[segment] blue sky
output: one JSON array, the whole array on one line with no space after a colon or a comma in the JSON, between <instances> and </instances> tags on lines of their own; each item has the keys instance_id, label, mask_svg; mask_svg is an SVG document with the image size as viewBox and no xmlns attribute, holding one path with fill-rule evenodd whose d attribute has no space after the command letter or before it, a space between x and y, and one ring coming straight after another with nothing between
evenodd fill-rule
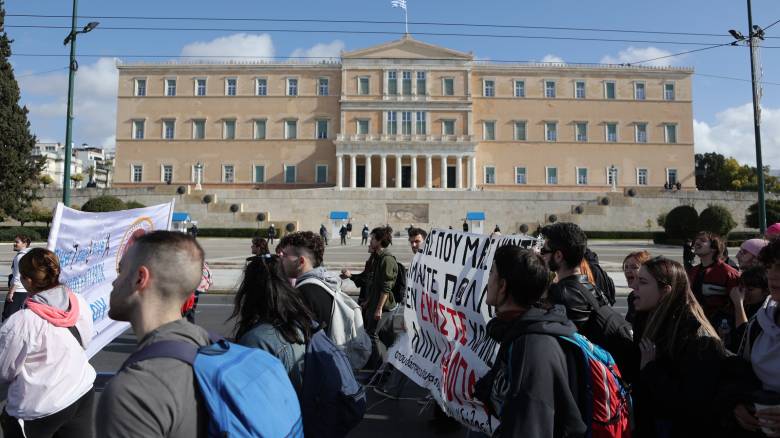
<instances>
[{"instance_id":1,"label":"blue sky","mask_svg":"<svg viewBox=\"0 0 780 438\"><path fill-rule=\"evenodd\" d=\"M732 0L682 1L658 0L650 2L601 0L597 1L555 0L536 2L509 0L462 1L458 0L408 0L409 21L503 25L566 27L719 34L724 36L697 36L507 28L410 25L410 32L420 40L464 51L471 51L479 58L498 60L561 60L565 62L630 62L700 48L682 42L715 44L729 42L728 28L747 33L746 2ZM327 56L396 39L399 35L347 34L340 30L402 32L403 24L290 23L286 22L84 19L79 22L100 21L102 26L78 39L79 54L118 55L121 59L136 60L127 55L160 56L207 53L212 54L264 56ZM706 75L750 79L749 56L747 48L728 46L661 60L657 64L694 67L697 74L694 78L694 131L697 152L716 151L736 157L744 162L754 162L750 82L715 78ZM79 15L110 16L251 18L346 20L403 20L401 9L390 8L390 0L340 0L333 2L306 0L293 2L247 1L137 1L127 2L79 0ZM22 89L23 101L30 108L32 128L41 140L64 141L65 96L67 89L67 57L13 56L12 61ZM113 58L79 57L76 96L75 143L112 146L114 141L116 76ZM6 16L7 33L15 40L11 49L18 54L68 54L67 47L61 45L67 29L13 28L17 25L69 26L70 19ZM765 163L780 169L780 85L764 85L763 90L763 136ZM12 0L6 3L7 14L71 15L71 2L61 0ZM780 83L780 23L768 30L765 45L779 47L762 49L764 81ZM754 24L766 26L780 19L780 0L753 0ZM420 34L424 33L489 34L639 40L648 42L618 42L512 38ZM225 31L147 31L106 29L127 26L206 28L222 27ZM327 32L293 32L297 30L321 30Z\"/></svg>"}]
</instances>

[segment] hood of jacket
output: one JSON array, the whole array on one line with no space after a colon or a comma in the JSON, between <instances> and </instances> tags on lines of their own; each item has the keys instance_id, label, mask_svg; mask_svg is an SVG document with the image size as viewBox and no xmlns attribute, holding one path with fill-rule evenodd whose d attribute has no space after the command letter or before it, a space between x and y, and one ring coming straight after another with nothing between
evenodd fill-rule
<instances>
[{"instance_id":1,"label":"hood of jacket","mask_svg":"<svg viewBox=\"0 0 780 438\"><path fill-rule=\"evenodd\" d=\"M317 267L297 277L296 284L300 284L305 280L311 278L315 278L319 280L335 293L340 290L340 279L336 274L328 271L323 267Z\"/></svg>"},{"instance_id":2,"label":"hood of jacket","mask_svg":"<svg viewBox=\"0 0 780 438\"><path fill-rule=\"evenodd\" d=\"M540 307L533 307L520 316L507 318L499 316L491 320L487 326L489 336L497 341L502 343L511 341L522 335L535 334L546 334L554 336L570 336L576 332L576 328L572 322L568 320L564 306L560 305L556 305L549 309L545 309Z\"/></svg>"}]
</instances>

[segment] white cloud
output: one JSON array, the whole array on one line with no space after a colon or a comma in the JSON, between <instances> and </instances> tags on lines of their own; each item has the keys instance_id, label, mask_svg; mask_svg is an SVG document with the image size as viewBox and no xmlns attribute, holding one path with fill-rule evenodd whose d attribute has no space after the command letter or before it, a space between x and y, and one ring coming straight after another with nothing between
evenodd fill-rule
<instances>
[{"instance_id":1,"label":"white cloud","mask_svg":"<svg viewBox=\"0 0 780 438\"><path fill-rule=\"evenodd\" d=\"M243 33L239 33L233 35L222 37L206 42L195 42L184 46L181 52L181 56L198 57L221 57L219 58L207 58L210 59L225 60L225 59L248 60L254 58L262 60L266 60L275 56L275 52L273 42L271 36L267 34L258 35Z\"/></svg>"},{"instance_id":2,"label":"white cloud","mask_svg":"<svg viewBox=\"0 0 780 438\"><path fill-rule=\"evenodd\" d=\"M755 165L755 147L752 104L748 103L740 106L728 108L716 114L714 123L710 124L705 122L694 120L694 129L695 149L696 153L714 152L733 157L743 164ZM762 108L762 156L764 165L769 165L773 169L780 169L780 108Z\"/></svg>"},{"instance_id":3,"label":"white cloud","mask_svg":"<svg viewBox=\"0 0 780 438\"><path fill-rule=\"evenodd\" d=\"M631 46L626 49L620 51L617 56L605 55L599 62L603 64L622 64L633 63L646 60L658 58L671 55L671 52L651 46L650 47L640 48ZM680 57L673 57L671 58L658 59L642 64L649 66L670 66L680 59Z\"/></svg>"},{"instance_id":4,"label":"white cloud","mask_svg":"<svg viewBox=\"0 0 780 438\"><path fill-rule=\"evenodd\" d=\"M542 58L541 62L544 63L565 63L565 61L560 57L556 55L552 54L547 54Z\"/></svg>"},{"instance_id":5,"label":"white cloud","mask_svg":"<svg viewBox=\"0 0 780 438\"><path fill-rule=\"evenodd\" d=\"M342 50L344 50L345 46L344 42L340 40L335 40L330 43L319 43L307 49L299 48L296 49L291 53L290 57L294 58L298 57L303 58L306 60L310 58L317 59L322 59L339 57Z\"/></svg>"}]
</instances>

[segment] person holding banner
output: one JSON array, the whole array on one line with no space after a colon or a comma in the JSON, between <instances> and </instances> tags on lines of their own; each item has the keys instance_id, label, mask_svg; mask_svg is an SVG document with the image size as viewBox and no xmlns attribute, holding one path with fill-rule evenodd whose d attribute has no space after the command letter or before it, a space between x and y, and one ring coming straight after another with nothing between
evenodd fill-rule
<instances>
[{"instance_id":1,"label":"person holding banner","mask_svg":"<svg viewBox=\"0 0 780 438\"><path fill-rule=\"evenodd\" d=\"M17 252L12 262L12 273L9 277L9 292L7 293L2 315L2 320L5 321L14 313L20 309L27 297L27 292L21 282L19 271L19 261L30 249L31 240L28 236L20 234L14 237L13 250Z\"/></svg>"},{"instance_id":2,"label":"person holding banner","mask_svg":"<svg viewBox=\"0 0 780 438\"><path fill-rule=\"evenodd\" d=\"M55 253L42 248L34 248L18 261L21 280L29 295L23 309L11 315L0 330L0 386L7 403L0 419L4 438L26 437L30 438L60 436L90 438L94 436L93 415L95 369L89 364L85 349L93 338L92 314L86 301L59 282L60 262Z\"/></svg>"}]
</instances>

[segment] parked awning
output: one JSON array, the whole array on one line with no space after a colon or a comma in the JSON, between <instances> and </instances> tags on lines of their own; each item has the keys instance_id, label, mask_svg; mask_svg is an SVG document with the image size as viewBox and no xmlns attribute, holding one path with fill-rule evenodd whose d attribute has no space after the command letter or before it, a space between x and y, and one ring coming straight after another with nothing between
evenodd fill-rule
<instances>
[{"instance_id":1,"label":"parked awning","mask_svg":"<svg viewBox=\"0 0 780 438\"><path fill-rule=\"evenodd\" d=\"M172 218L172 222L187 222L192 220L187 212L174 212Z\"/></svg>"},{"instance_id":2,"label":"parked awning","mask_svg":"<svg viewBox=\"0 0 780 438\"><path fill-rule=\"evenodd\" d=\"M349 215L350 214L346 211L331 211L330 214L330 219L333 220L347 220Z\"/></svg>"},{"instance_id":3,"label":"parked awning","mask_svg":"<svg viewBox=\"0 0 780 438\"><path fill-rule=\"evenodd\" d=\"M485 213L481 211L473 211L471 212L467 212L466 219L466 220L473 221L484 221L485 219Z\"/></svg>"}]
</instances>

